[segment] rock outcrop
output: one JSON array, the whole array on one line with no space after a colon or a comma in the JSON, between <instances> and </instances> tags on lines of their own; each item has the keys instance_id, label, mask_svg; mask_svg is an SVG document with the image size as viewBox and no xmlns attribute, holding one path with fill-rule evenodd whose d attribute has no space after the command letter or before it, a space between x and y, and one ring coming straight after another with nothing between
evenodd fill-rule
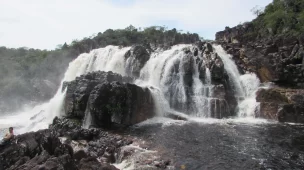
<instances>
[{"instance_id":1,"label":"rock outcrop","mask_svg":"<svg viewBox=\"0 0 304 170\"><path fill-rule=\"evenodd\" d=\"M130 144L132 141L121 136L112 134L101 130L102 129L81 129L80 125L77 121L73 121L66 119L61 119L55 118L49 129L27 133L17 136L12 143L5 146L1 146L0 151L0 169L2 170L6 169L17 170L51 169L78 170L84 169L109 170L118 170L113 166L109 164L116 162L114 155L118 153L118 149L123 146Z\"/></svg>"},{"instance_id":2,"label":"rock outcrop","mask_svg":"<svg viewBox=\"0 0 304 170\"><path fill-rule=\"evenodd\" d=\"M76 118L80 120L84 119L86 114L90 114L92 118L92 124L101 127L109 128L113 125L129 126L138 123L154 116L155 115L154 106L154 101L149 89L140 87L133 84L129 84L133 79L128 77L123 77L117 74L110 72L95 72L84 75L77 78L73 81L64 83L63 89L67 88L67 91L65 101L65 111L68 118Z\"/></svg>"},{"instance_id":3,"label":"rock outcrop","mask_svg":"<svg viewBox=\"0 0 304 170\"><path fill-rule=\"evenodd\" d=\"M277 120L281 122L289 122L304 123L304 90L291 89L277 88L273 88L269 89L262 89L257 92L257 96L256 98L259 103L260 101L260 115L256 116L264 118L269 119L273 119Z\"/></svg>"},{"instance_id":4,"label":"rock outcrop","mask_svg":"<svg viewBox=\"0 0 304 170\"><path fill-rule=\"evenodd\" d=\"M304 36L297 36L281 35L266 37L256 37L250 36L253 32L253 26L250 22L246 24L231 28L227 28L223 31L216 33L216 39L217 43L221 44L228 53L233 55L235 61L241 70L244 72L248 71L256 73L262 82L273 82L280 86L296 88L304 88L303 64L304 50L303 51L304 43Z\"/></svg>"},{"instance_id":5,"label":"rock outcrop","mask_svg":"<svg viewBox=\"0 0 304 170\"><path fill-rule=\"evenodd\" d=\"M131 76L137 78L139 77L140 73L140 71L148 60L149 60L150 56L150 55L145 47L137 45L138 46L132 46L130 50L125 54L126 64L126 73Z\"/></svg>"},{"instance_id":6,"label":"rock outcrop","mask_svg":"<svg viewBox=\"0 0 304 170\"><path fill-rule=\"evenodd\" d=\"M303 122L303 116L304 108L301 104L301 99L303 98L304 78L303 74L304 66L303 64L304 60L304 36L278 35L272 36L270 35L266 37L256 36L253 23L248 23L231 28L228 27L223 31L216 33L216 43L220 44L228 53L232 55L239 69L242 73L249 72L253 72L257 74L262 83L265 82L273 82L278 88L267 90L263 89L258 92L257 101L261 102L260 107L261 112L259 116L265 118L278 120L284 122ZM290 98L299 99L295 102Z\"/></svg>"},{"instance_id":7,"label":"rock outcrop","mask_svg":"<svg viewBox=\"0 0 304 170\"><path fill-rule=\"evenodd\" d=\"M69 82L65 82L64 81L62 90L67 90L65 100L65 112L68 117L76 117L81 119L84 118L86 108L90 93L94 88L96 86L99 84L109 83L114 82L125 82L127 83L132 82L132 78L126 77L124 77L118 74L116 74L112 72L104 72L98 71L97 72L87 73L89 74L79 76L73 81Z\"/></svg>"},{"instance_id":8,"label":"rock outcrop","mask_svg":"<svg viewBox=\"0 0 304 170\"><path fill-rule=\"evenodd\" d=\"M154 106L154 101L149 89L139 87L133 84L124 84L115 82L115 83L100 84L96 86L90 94L87 108L92 117L93 122L100 127L110 127L114 123L119 125L128 126L144 121L150 118L154 117L155 113Z\"/></svg>"}]
</instances>

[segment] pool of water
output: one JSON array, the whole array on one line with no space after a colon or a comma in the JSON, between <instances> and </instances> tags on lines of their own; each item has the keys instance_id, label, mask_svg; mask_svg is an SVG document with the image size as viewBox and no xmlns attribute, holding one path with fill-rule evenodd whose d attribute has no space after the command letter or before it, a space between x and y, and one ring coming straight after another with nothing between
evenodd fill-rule
<instances>
[{"instance_id":1,"label":"pool of water","mask_svg":"<svg viewBox=\"0 0 304 170\"><path fill-rule=\"evenodd\" d=\"M132 127L124 133L141 139L146 141L145 148L156 151L165 159L170 159L174 169L200 170L207 169L232 169L236 170L261 169L273 170L278 169L304 169L304 125L298 124L284 124L272 122L258 121L251 122L244 120L204 120L200 121L151 121Z\"/></svg>"}]
</instances>

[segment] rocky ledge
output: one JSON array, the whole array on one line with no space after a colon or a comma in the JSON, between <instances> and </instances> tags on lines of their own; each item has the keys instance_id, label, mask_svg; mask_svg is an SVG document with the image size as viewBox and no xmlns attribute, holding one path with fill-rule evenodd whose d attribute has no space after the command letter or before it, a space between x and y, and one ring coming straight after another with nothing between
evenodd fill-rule
<instances>
[{"instance_id":1,"label":"rocky ledge","mask_svg":"<svg viewBox=\"0 0 304 170\"><path fill-rule=\"evenodd\" d=\"M65 101L65 112L68 118L72 118L81 121L85 119L90 116L92 121L87 123L93 126L107 128L113 128L113 126L129 126L143 121L147 119L151 118L155 115L154 102L153 98L148 88L144 88L129 83L132 82L132 78L123 76L111 72L107 72L97 71L99 72L94 72L78 77L73 81L64 83L63 90L67 90Z\"/></svg>"},{"instance_id":2,"label":"rocky ledge","mask_svg":"<svg viewBox=\"0 0 304 170\"><path fill-rule=\"evenodd\" d=\"M264 118L269 119L273 119L277 120L281 122L287 122L304 123L304 90L302 89L294 89L276 88L272 88L270 89L262 89L257 92L257 96L256 98L259 103L260 101L260 115L256 116Z\"/></svg>"}]
</instances>

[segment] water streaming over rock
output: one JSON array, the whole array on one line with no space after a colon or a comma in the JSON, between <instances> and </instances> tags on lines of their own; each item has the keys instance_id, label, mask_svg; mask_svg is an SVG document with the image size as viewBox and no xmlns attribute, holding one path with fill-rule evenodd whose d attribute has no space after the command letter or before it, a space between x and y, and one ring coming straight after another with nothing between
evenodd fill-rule
<instances>
[{"instance_id":1,"label":"water streaming over rock","mask_svg":"<svg viewBox=\"0 0 304 170\"><path fill-rule=\"evenodd\" d=\"M218 45L214 45L214 47L218 54L224 62L225 64L225 68L230 78L232 86L233 85L234 86L235 94L238 100L238 116L241 117L254 117L254 114L258 105L255 98L255 94L258 89L260 85L260 82L258 78L255 74L251 73L240 75L240 74L236 65L232 59L232 56L226 53L222 47Z\"/></svg>"},{"instance_id":2,"label":"water streaming over rock","mask_svg":"<svg viewBox=\"0 0 304 170\"><path fill-rule=\"evenodd\" d=\"M64 81L72 81L78 76L95 71L111 71L126 76L135 77L134 83L143 87L148 87L153 95L158 114L160 116L164 116L169 113L180 112L190 116L206 118L210 117L221 118L233 115L232 105L227 91L232 90L235 97L238 103L239 116L252 116L256 105L254 92L256 91L259 85L258 78L253 74L240 75L238 71L237 67L229 55L219 46L214 46L214 52L210 51L198 51L194 45L176 45L167 50L158 50L150 54L140 47L133 48L129 47L123 48L115 46L108 46L104 48L93 50L89 53L79 55L75 60L70 63L59 88L55 96L48 102L35 107L34 109L20 113L16 116L4 117L0 119L0 125L5 121L10 121L11 125L19 128L19 132L21 133L31 130L35 130L48 127L54 117L64 114L63 107L64 102L65 90L61 88ZM87 114L84 126L88 127L91 117ZM139 50L144 57L140 57L136 56ZM24 120L20 122L19 118ZM225 81L229 79L229 82Z\"/></svg>"}]
</instances>

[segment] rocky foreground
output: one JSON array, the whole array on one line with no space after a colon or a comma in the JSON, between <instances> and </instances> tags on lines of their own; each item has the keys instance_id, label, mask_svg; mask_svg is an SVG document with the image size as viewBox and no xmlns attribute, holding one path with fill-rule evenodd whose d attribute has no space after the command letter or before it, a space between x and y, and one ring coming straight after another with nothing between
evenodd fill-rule
<instances>
[{"instance_id":1,"label":"rocky foreground","mask_svg":"<svg viewBox=\"0 0 304 170\"><path fill-rule=\"evenodd\" d=\"M49 129L18 135L12 142L12 143L0 148L0 170L8 169L13 170L52 170L56 169L60 170L117 170L117 168L111 164L116 163L120 163L130 157L137 149L130 147L126 149L125 147L133 143L134 138L124 136L117 133L111 132L101 129L94 128L88 129L82 129L81 125L78 121L74 121L70 119L64 119L55 118ZM169 165L170 161L154 160L155 161L145 162L145 165L153 169L165 169Z\"/></svg>"}]
</instances>

